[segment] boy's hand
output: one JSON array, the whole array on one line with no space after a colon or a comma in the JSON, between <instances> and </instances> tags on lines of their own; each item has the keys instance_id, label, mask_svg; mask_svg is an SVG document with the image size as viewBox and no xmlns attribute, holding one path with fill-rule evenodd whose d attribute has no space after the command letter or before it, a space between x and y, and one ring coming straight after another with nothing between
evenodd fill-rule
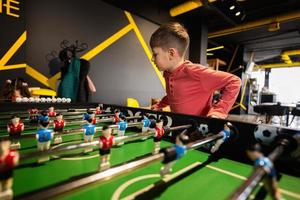
<instances>
[{"instance_id":1,"label":"boy's hand","mask_svg":"<svg viewBox=\"0 0 300 200\"><path fill-rule=\"evenodd\" d=\"M157 111L161 110L161 109L158 104L158 103L151 106L151 110L153 110Z\"/></svg>"}]
</instances>

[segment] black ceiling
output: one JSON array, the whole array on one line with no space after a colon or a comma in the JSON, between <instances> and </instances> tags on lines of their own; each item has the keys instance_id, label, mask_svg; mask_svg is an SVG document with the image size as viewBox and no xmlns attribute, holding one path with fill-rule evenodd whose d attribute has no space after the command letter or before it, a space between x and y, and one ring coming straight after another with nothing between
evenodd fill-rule
<instances>
[{"instance_id":1,"label":"black ceiling","mask_svg":"<svg viewBox=\"0 0 300 200\"><path fill-rule=\"evenodd\" d=\"M157 24L161 24L173 20L179 21L183 23L192 23L196 26L200 24L201 19L205 21L208 27L208 31L209 33L234 27L244 23L251 22L262 19L282 15L293 12L300 12L300 0L238 0L236 1L240 6L245 14L243 21L234 20L222 11L222 5L235 0L218 0L213 3L208 3L210 0L201 0L204 2L204 6L183 14L176 17L171 17L169 11L171 8L185 2L184 0L149 0L145 1L135 0L104 0L104 1L140 16ZM226 49L225 53L234 49L237 44L246 46L246 51L250 51L253 50L262 54L268 52L280 52L287 49L300 49L300 17L296 20L290 21L280 24L280 30L273 32L268 31L268 27L262 27L237 33L209 39L209 48L218 45L225 45ZM262 57L260 60L264 60Z\"/></svg>"}]
</instances>

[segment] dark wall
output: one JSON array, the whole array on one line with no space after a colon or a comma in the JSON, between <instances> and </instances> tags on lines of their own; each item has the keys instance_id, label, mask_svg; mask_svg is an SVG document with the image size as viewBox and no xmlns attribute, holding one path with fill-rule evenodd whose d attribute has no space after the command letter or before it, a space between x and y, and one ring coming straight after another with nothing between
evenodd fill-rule
<instances>
[{"instance_id":1,"label":"dark wall","mask_svg":"<svg viewBox=\"0 0 300 200\"><path fill-rule=\"evenodd\" d=\"M20 5L12 4L20 10L11 10L11 13L18 15L19 17L8 15L6 11L6 7L0 4L2 7L2 11L0 14L0 60L2 60L7 51L8 51L23 33L25 30L25 8L24 1L20 1ZM5 80L9 78L13 78L17 75L24 76L24 69L12 70L4 70L7 65L19 64L25 62L25 49L23 44L16 52L8 61L4 66L0 64L0 87L1 89ZM3 1L2 4L3 4L7 1Z\"/></svg>"},{"instance_id":2,"label":"dark wall","mask_svg":"<svg viewBox=\"0 0 300 200\"><path fill-rule=\"evenodd\" d=\"M26 20L27 39L25 48L26 56L26 63L50 79L48 63L46 55L54 50L60 52L60 42L65 39L73 43L76 40L87 43L89 49L77 55L80 57L93 48L129 24L129 22L123 10L115 7L102 1L96 0L83 1L75 0L28 0L25 5L26 9ZM91 66L90 75L96 86L97 92L92 99L95 102L100 102L116 104L124 104L128 96L138 99L142 107L148 105L151 97L162 97L164 94L164 90L146 54L133 30L131 31L109 46L90 60ZM142 34L147 44L151 34L158 26L137 16L133 16L134 20Z\"/></svg>"}]
</instances>

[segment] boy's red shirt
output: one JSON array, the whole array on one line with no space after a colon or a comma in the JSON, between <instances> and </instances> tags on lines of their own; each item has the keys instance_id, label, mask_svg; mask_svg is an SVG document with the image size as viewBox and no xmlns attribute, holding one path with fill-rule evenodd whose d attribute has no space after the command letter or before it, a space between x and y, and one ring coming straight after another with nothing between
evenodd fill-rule
<instances>
[{"instance_id":1,"label":"boy's red shirt","mask_svg":"<svg viewBox=\"0 0 300 200\"><path fill-rule=\"evenodd\" d=\"M167 94L160 102L157 106L157 108L162 108L170 104L171 112L202 116L207 116L209 117L213 115L222 118L226 118L237 97L240 90L241 81L240 78L232 74L221 71L217 71L209 69L206 67L199 64L194 64L189 61L186 61L172 72L164 71L164 76L166 83L166 90ZM213 105L212 102L213 94L215 90L220 90L222 95L218 103Z\"/></svg>"}]
</instances>

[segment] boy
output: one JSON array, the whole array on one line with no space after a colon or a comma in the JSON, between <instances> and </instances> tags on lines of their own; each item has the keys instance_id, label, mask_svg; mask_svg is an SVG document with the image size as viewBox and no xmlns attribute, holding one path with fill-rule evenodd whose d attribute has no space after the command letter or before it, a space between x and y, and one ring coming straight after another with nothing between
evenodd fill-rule
<instances>
[{"instance_id":1,"label":"boy","mask_svg":"<svg viewBox=\"0 0 300 200\"><path fill-rule=\"evenodd\" d=\"M158 103L153 106L152 109L159 110L169 104L172 112L194 115L221 118L226 118L230 110L236 99L240 89L241 81L237 76L225 72L219 71L211 70L206 67L199 64L194 64L189 61L184 60L185 55L189 44L189 36L186 30L181 24L174 22L163 25L153 33L150 40L150 44L153 54L153 61L159 70L164 72L164 76L166 83L166 89L167 95ZM212 104L213 94L215 90L221 90L222 96L216 104Z\"/></svg>"}]
</instances>

